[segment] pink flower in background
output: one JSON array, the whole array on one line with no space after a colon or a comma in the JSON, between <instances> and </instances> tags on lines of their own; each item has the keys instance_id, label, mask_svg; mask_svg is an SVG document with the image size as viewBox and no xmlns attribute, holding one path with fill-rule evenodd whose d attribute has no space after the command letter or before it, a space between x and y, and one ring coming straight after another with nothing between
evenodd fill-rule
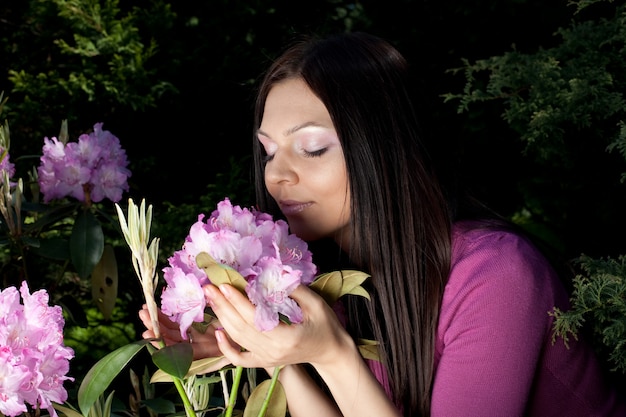
<instances>
[{"instance_id":1,"label":"pink flower in background","mask_svg":"<svg viewBox=\"0 0 626 417\"><path fill-rule=\"evenodd\" d=\"M2 174L3 172L7 172L9 178L12 178L15 172L15 168L14 164L10 162L10 156L7 149L5 149L0 145L0 183L2 183L4 177Z\"/></svg>"},{"instance_id":2,"label":"pink flower in background","mask_svg":"<svg viewBox=\"0 0 626 417\"><path fill-rule=\"evenodd\" d=\"M46 290L40 290L30 294L27 284L23 282L19 291L13 286L0 291L0 413L9 416L15 416L27 411L26 404L43 409L47 409L51 416L57 415L52 403L64 403L67 399L67 392L63 386L64 380L74 380L66 375L69 370L69 360L75 356L73 350L63 345L63 333L64 321L60 307L48 305L49 298ZM20 304L20 295L24 303Z\"/></svg>"},{"instance_id":3,"label":"pink flower in background","mask_svg":"<svg viewBox=\"0 0 626 417\"><path fill-rule=\"evenodd\" d=\"M48 202L54 199L61 199L69 196L86 202L88 192L90 201L99 202L106 198L114 202L121 200L122 193L129 190L127 179L131 174L127 168L128 162L125 151L121 148L119 139L108 131L102 129L102 123L95 123L93 133L80 135L77 142L69 142L65 145L56 138L44 138L43 154L40 159L41 163L38 169L39 185L44 197L44 202Z\"/></svg>"},{"instance_id":4,"label":"pink flower in background","mask_svg":"<svg viewBox=\"0 0 626 417\"><path fill-rule=\"evenodd\" d=\"M203 270L198 267L195 260L198 253L205 252L218 262L233 268L247 280L246 294L256 307L255 323L260 330L270 330L278 324L280 313L292 322L299 323L302 319L301 309L288 295L300 284L309 285L313 280L317 271L306 243L293 234L289 234L287 223L283 220L273 221L271 216L256 210L233 206L227 197L218 204L217 208L204 223L204 215L199 215L197 222L192 225L181 250L174 253L168 260L170 266L163 269L165 279L168 284L162 293L162 310L180 324L182 337L186 339L186 331L191 324L189 317L194 316L193 321L201 321L206 304L200 288L210 282ZM190 282L191 277L195 277L197 284Z\"/></svg>"}]
</instances>

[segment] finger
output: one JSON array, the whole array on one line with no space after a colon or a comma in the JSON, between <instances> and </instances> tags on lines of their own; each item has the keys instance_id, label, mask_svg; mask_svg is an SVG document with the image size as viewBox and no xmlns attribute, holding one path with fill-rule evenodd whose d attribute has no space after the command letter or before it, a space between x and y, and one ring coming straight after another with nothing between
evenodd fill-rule
<instances>
[{"instance_id":1,"label":"finger","mask_svg":"<svg viewBox=\"0 0 626 417\"><path fill-rule=\"evenodd\" d=\"M257 367L254 364L246 362L241 350L239 346L232 344L223 330L215 330L215 337L217 341L217 345L222 355L231 363L236 366L251 367Z\"/></svg>"},{"instance_id":2,"label":"finger","mask_svg":"<svg viewBox=\"0 0 626 417\"><path fill-rule=\"evenodd\" d=\"M204 287L204 292L207 303L210 305L224 326L226 327L224 320L234 321L235 320L239 321L242 319L249 323L254 320L255 308L246 296L232 286L227 284L222 284L219 288L213 285L208 285Z\"/></svg>"},{"instance_id":3,"label":"finger","mask_svg":"<svg viewBox=\"0 0 626 417\"><path fill-rule=\"evenodd\" d=\"M307 286L305 285L299 285L291 292L290 297L298 302L298 304L306 304L311 302L311 301L315 300L316 296L322 298Z\"/></svg>"},{"instance_id":4,"label":"finger","mask_svg":"<svg viewBox=\"0 0 626 417\"><path fill-rule=\"evenodd\" d=\"M138 313L140 319L145 327L151 330L152 328L152 323L150 319L148 311L145 309L141 309Z\"/></svg>"}]
</instances>

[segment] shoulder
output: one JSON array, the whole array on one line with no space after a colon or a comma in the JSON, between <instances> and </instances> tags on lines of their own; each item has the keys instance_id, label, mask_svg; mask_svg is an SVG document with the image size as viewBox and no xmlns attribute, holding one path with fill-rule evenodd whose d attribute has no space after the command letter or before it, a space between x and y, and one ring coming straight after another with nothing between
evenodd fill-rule
<instances>
[{"instance_id":1,"label":"shoulder","mask_svg":"<svg viewBox=\"0 0 626 417\"><path fill-rule=\"evenodd\" d=\"M496 267L501 263L501 267L510 268L518 263L545 268L549 268L549 263L537 248L524 236L508 228L489 225L474 221L463 221L455 224L453 228L452 241L452 264L453 268L459 263L480 261L489 263Z\"/></svg>"},{"instance_id":2,"label":"shoulder","mask_svg":"<svg viewBox=\"0 0 626 417\"><path fill-rule=\"evenodd\" d=\"M504 227L486 225L473 221L466 221L455 224L453 228L452 243L451 278L486 279L490 275L496 273L504 280L510 279L526 282L535 278L542 281L548 276L555 276L555 272L548 261L538 248L526 237L519 233Z\"/></svg>"},{"instance_id":3,"label":"shoulder","mask_svg":"<svg viewBox=\"0 0 626 417\"><path fill-rule=\"evenodd\" d=\"M560 304L565 294L559 279L548 261L529 239L522 235L506 228L484 226L476 222L459 222L453 227L451 272L446 286L442 308L447 305L471 302L484 305L489 304L507 309L514 306L525 309L535 306L544 314L556 304Z\"/></svg>"}]
</instances>

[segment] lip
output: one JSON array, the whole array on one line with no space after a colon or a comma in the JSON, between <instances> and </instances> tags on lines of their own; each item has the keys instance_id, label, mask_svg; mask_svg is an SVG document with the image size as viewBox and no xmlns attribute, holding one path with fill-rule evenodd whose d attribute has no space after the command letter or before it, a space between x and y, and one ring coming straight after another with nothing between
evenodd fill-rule
<instances>
[{"instance_id":1,"label":"lip","mask_svg":"<svg viewBox=\"0 0 626 417\"><path fill-rule=\"evenodd\" d=\"M280 208L284 215L288 216L297 214L303 211L314 203L310 202L303 202L291 200L284 200L279 202Z\"/></svg>"}]
</instances>

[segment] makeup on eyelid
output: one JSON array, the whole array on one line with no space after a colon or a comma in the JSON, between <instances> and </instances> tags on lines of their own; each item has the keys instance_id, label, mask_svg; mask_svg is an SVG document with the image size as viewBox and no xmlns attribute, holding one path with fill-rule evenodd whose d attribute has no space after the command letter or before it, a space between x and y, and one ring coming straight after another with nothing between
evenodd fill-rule
<instances>
[{"instance_id":1,"label":"makeup on eyelid","mask_svg":"<svg viewBox=\"0 0 626 417\"><path fill-rule=\"evenodd\" d=\"M339 144L339 140L334 130L322 127L314 126L307 126L285 136L286 140L290 142L294 149L305 156L309 157L320 156L327 151L329 147ZM264 148L267 155L270 156L278 150L279 144L264 133L259 132L258 139Z\"/></svg>"}]
</instances>

